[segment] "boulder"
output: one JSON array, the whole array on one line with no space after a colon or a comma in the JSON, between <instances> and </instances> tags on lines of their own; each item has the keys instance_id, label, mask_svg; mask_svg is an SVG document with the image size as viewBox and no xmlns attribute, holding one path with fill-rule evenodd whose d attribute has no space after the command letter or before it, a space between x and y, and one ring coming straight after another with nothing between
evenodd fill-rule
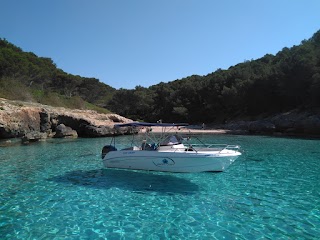
<instances>
[{"instance_id":1,"label":"boulder","mask_svg":"<svg viewBox=\"0 0 320 240\"><path fill-rule=\"evenodd\" d=\"M27 144L25 143L36 142L42 139L46 139L47 138L47 134L46 133L42 133L37 131L31 131L33 132L29 132L24 135L21 139L22 143Z\"/></svg>"},{"instance_id":2,"label":"boulder","mask_svg":"<svg viewBox=\"0 0 320 240\"><path fill-rule=\"evenodd\" d=\"M56 138L73 137L78 137L78 135L76 131L69 127L64 125L65 124L59 124L56 128L56 134L53 136Z\"/></svg>"}]
</instances>

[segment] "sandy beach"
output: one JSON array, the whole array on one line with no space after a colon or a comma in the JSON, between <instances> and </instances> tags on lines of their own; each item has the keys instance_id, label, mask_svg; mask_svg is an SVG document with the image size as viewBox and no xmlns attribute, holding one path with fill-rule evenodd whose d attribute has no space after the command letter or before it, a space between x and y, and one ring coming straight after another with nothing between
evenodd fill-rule
<instances>
[{"instance_id":1,"label":"sandy beach","mask_svg":"<svg viewBox=\"0 0 320 240\"><path fill-rule=\"evenodd\" d=\"M193 127L182 127L176 128L178 127L173 127L171 128L169 127L165 129L165 132L176 132L188 134L200 134L198 133L205 134L225 134L229 132L228 130L224 129L205 129ZM163 128L161 127L151 127L152 131L153 132L157 133L161 133L163 130ZM140 130L140 133L145 133L149 128L144 128Z\"/></svg>"}]
</instances>

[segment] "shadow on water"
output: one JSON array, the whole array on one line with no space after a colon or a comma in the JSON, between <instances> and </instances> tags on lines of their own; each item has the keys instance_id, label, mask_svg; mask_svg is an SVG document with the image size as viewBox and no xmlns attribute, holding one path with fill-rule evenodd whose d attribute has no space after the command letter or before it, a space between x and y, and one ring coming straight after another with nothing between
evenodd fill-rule
<instances>
[{"instance_id":1,"label":"shadow on water","mask_svg":"<svg viewBox=\"0 0 320 240\"><path fill-rule=\"evenodd\" d=\"M94 188L103 189L118 188L133 191L139 193L153 193L169 195L174 194L190 195L198 193L199 186L193 183L188 180L164 173L158 174L154 172L134 171L111 169L96 169L98 170L82 171L83 170L67 172L66 174L48 179L49 181L53 181L59 183L70 184Z\"/></svg>"}]
</instances>

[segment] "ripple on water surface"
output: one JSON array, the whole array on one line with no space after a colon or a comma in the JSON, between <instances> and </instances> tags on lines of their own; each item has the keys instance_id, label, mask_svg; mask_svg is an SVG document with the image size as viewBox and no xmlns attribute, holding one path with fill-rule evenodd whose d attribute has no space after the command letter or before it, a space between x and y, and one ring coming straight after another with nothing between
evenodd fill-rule
<instances>
[{"instance_id":1,"label":"ripple on water surface","mask_svg":"<svg viewBox=\"0 0 320 240\"><path fill-rule=\"evenodd\" d=\"M189 173L185 174L103 169L100 154L101 147L111 139L52 140L28 146L15 145L0 148L0 239L7 239L166 239L316 239L320 234L320 176L320 161L319 140L262 137L252 136L205 136L202 141L209 141L241 145L245 152L225 173ZM131 140L126 137L121 137L117 140L121 145Z\"/></svg>"}]
</instances>

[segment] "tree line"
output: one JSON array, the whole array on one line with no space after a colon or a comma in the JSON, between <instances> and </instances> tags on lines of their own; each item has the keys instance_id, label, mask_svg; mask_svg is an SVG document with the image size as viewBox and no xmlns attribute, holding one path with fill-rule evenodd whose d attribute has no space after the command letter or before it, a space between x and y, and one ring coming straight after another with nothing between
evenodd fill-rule
<instances>
[{"instance_id":1,"label":"tree line","mask_svg":"<svg viewBox=\"0 0 320 240\"><path fill-rule=\"evenodd\" d=\"M40 91L55 92L69 98L76 96L88 102L108 109L123 116L136 120L155 121L161 119L166 122L213 123L211 122L221 123L233 119L247 119L261 117L298 108L320 108L320 30L309 39L302 41L300 45L289 48L284 48L275 55L267 54L258 60L245 61L225 70L219 69L205 76L194 75L167 83L162 83L146 88L139 86L132 90L124 89L117 90L105 84L94 78L86 78L69 74L58 68L50 58L41 58L32 53L25 52L4 39L0 39L0 86L7 82L15 82L26 89L36 89ZM0 89L0 96L5 94Z\"/></svg>"},{"instance_id":2,"label":"tree line","mask_svg":"<svg viewBox=\"0 0 320 240\"><path fill-rule=\"evenodd\" d=\"M199 123L203 122L210 123L214 122L219 123L234 119L254 119L258 117L266 117L273 114L299 108L320 108L320 30L308 40L302 41L300 45L289 48L284 48L275 55L267 54L260 59L242 62L225 70L219 69L205 76L199 76L195 75L167 83L160 83L149 88L137 87L133 90L120 89L116 91L108 106L111 110L134 119L143 119L149 121L154 121L161 119L171 122L188 121L192 123Z\"/></svg>"}]
</instances>

